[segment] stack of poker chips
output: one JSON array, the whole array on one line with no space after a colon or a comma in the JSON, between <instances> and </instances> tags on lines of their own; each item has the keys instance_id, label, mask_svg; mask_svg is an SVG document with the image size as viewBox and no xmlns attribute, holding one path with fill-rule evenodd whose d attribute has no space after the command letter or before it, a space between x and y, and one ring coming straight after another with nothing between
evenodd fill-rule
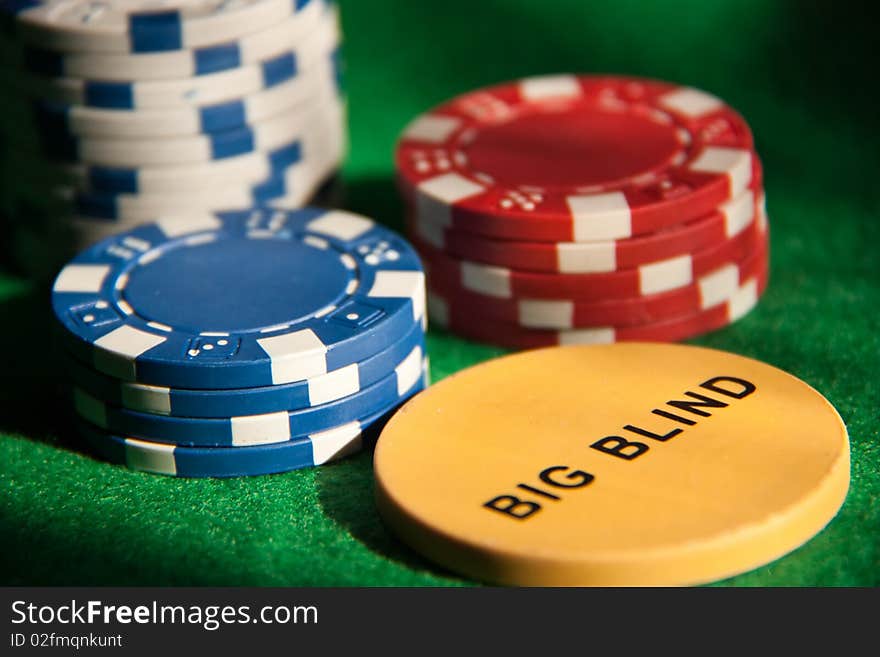
<instances>
[{"instance_id":1,"label":"stack of poker chips","mask_svg":"<svg viewBox=\"0 0 880 657\"><path fill-rule=\"evenodd\" d=\"M261 204L293 209L304 205L338 168L346 147L344 101L340 90L339 51L341 38L337 7L329 0L253 0L231 3L154 2L150 0L110 3L62 0L1 0L0 11L11 36L4 42L2 74L10 102L4 108L3 214L19 230L64 239L74 251L111 234L155 219L194 212L243 210Z\"/></svg>"},{"instance_id":2,"label":"stack of poker chips","mask_svg":"<svg viewBox=\"0 0 880 657\"><path fill-rule=\"evenodd\" d=\"M321 464L356 451L368 430L375 430L398 405L428 385L425 346L425 281L419 257L405 239L365 217L342 211L308 207L293 211L263 208L235 213L192 215L185 220L150 223L105 239L80 253L60 271L51 294L73 383L73 397L79 432L102 457L143 471L185 477L217 477L268 474Z\"/></svg>"},{"instance_id":3,"label":"stack of poker chips","mask_svg":"<svg viewBox=\"0 0 880 657\"><path fill-rule=\"evenodd\" d=\"M430 311L436 322L467 338L515 349L558 344L681 340L726 326L754 308L767 283L769 249L760 164L747 123L734 111L709 93L658 81L616 77L557 75L527 79L464 94L415 119L404 131L395 152L399 186L406 202L410 235L423 257L428 277Z\"/></svg>"}]
</instances>

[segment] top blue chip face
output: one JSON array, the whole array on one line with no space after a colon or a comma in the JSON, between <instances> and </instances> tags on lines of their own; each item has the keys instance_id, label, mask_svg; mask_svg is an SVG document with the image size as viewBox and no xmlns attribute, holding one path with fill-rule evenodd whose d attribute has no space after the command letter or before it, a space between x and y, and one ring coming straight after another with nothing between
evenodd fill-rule
<instances>
[{"instance_id":1,"label":"top blue chip face","mask_svg":"<svg viewBox=\"0 0 880 657\"><path fill-rule=\"evenodd\" d=\"M60 272L52 289L53 306L70 349L77 357L107 375L123 380L176 388L223 389L282 384L308 379L368 358L405 336L414 323L424 322L424 276L418 256L402 237L362 216L341 211L307 208L293 212L266 209L164 220L109 238L81 253Z\"/></svg>"}]
</instances>

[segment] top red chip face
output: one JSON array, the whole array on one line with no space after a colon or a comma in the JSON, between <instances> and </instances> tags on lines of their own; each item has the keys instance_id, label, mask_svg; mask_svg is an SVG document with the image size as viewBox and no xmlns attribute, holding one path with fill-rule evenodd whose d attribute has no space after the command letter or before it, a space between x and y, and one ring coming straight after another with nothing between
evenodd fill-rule
<instances>
[{"instance_id":1,"label":"top red chip face","mask_svg":"<svg viewBox=\"0 0 880 657\"><path fill-rule=\"evenodd\" d=\"M396 151L396 162L404 194L412 197L415 213L454 229L502 238L541 241L587 241L619 239L644 234L705 215L748 188L755 167L752 136L745 121L719 99L698 90L655 81L630 78L562 75L527 79L462 95L415 119L403 132Z\"/></svg>"}]
</instances>

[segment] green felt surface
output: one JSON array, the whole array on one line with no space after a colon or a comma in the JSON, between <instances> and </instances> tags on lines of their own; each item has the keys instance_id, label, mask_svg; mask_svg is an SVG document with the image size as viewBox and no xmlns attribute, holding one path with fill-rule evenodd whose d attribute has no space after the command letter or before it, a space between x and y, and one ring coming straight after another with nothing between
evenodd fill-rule
<instances>
[{"instance_id":1,"label":"green felt surface","mask_svg":"<svg viewBox=\"0 0 880 657\"><path fill-rule=\"evenodd\" d=\"M695 342L761 359L797 375L826 395L848 423L852 446L852 486L843 509L829 527L802 548L773 563L723 583L737 585L880 585L880 448L878 444L880 263L880 193L877 181L880 159L873 88L874 19L850 13L846 3L727 1L658 2L626 0L612 2L497 0L430 2L342 1L352 148L344 171L350 207L399 227L401 219L392 179L392 146L399 131L410 118L447 97L481 85L538 73L574 71L627 73L675 80L706 89L728 100L751 122L764 163L772 242L772 275L768 293L755 311L734 326ZM189 481L140 474L98 462L80 452L71 434L53 350L46 293L8 277L0 280L0 584L457 585L465 582L427 564L388 535L374 511L369 453L329 467L261 478ZM502 352L432 331L429 346L435 379Z\"/></svg>"}]
</instances>

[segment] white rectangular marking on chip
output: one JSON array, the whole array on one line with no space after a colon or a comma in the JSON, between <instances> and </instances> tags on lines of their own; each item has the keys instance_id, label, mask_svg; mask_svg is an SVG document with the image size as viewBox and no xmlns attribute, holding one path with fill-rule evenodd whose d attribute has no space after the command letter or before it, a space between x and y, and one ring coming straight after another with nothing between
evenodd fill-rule
<instances>
[{"instance_id":1,"label":"white rectangular marking on chip","mask_svg":"<svg viewBox=\"0 0 880 657\"><path fill-rule=\"evenodd\" d=\"M504 298L512 298L512 293L510 278L510 270L505 268L481 265L462 261L460 268L462 286L467 289L495 297Z\"/></svg>"},{"instance_id":2,"label":"white rectangular marking on chip","mask_svg":"<svg viewBox=\"0 0 880 657\"><path fill-rule=\"evenodd\" d=\"M361 447L361 428L359 422L354 422L325 431L310 435L312 445L314 465L319 465L357 452Z\"/></svg>"},{"instance_id":3,"label":"white rectangular marking on chip","mask_svg":"<svg viewBox=\"0 0 880 657\"><path fill-rule=\"evenodd\" d=\"M403 135L403 139L407 139L426 142L433 144L438 144L446 141L453 132L458 129L461 124L460 118L438 115L424 115L411 122L405 129Z\"/></svg>"},{"instance_id":4,"label":"white rectangular marking on chip","mask_svg":"<svg viewBox=\"0 0 880 657\"><path fill-rule=\"evenodd\" d=\"M121 389L121 400L124 407L147 413L166 415L171 415L171 397L169 388L139 384L122 384Z\"/></svg>"},{"instance_id":5,"label":"white rectangular marking on chip","mask_svg":"<svg viewBox=\"0 0 880 657\"><path fill-rule=\"evenodd\" d=\"M423 360L422 371L422 382L427 389L431 384L430 359L426 354Z\"/></svg>"},{"instance_id":6,"label":"white rectangular marking on chip","mask_svg":"<svg viewBox=\"0 0 880 657\"><path fill-rule=\"evenodd\" d=\"M576 77L572 75L554 75L526 78L520 82L520 93L524 99L535 100L550 98L576 97L581 95L581 90Z\"/></svg>"},{"instance_id":7,"label":"white rectangular marking on chip","mask_svg":"<svg viewBox=\"0 0 880 657\"><path fill-rule=\"evenodd\" d=\"M274 333L285 330L289 327L289 323L285 323L267 327L263 327L258 331L263 334Z\"/></svg>"},{"instance_id":8,"label":"white rectangular marking on chip","mask_svg":"<svg viewBox=\"0 0 880 657\"><path fill-rule=\"evenodd\" d=\"M424 272L416 271L381 270L376 272L374 282L367 296L373 298L408 298L412 301L414 320L419 320L425 313L425 277Z\"/></svg>"},{"instance_id":9,"label":"white rectangular marking on chip","mask_svg":"<svg viewBox=\"0 0 880 657\"><path fill-rule=\"evenodd\" d=\"M151 321L146 323L148 326L157 330L170 333L173 330L170 326L156 322ZM130 309L126 314L133 314L133 310L126 304Z\"/></svg>"},{"instance_id":10,"label":"white rectangular marking on chip","mask_svg":"<svg viewBox=\"0 0 880 657\"><path fill-rule=\"evenodd\" d=\"M283 442L291 439L289 415L286 411L279 412L249 416L234 417L230 419L232 438L232 445L237 446L247 446Z\"/></svg>"},{"instance_id":11,"label":"white rectangular marking on chip","mask_svg":"<svg viewBox=\"0 0 880 657\"><path fill-rule=\"evenodd\" d=\"M306 236L303 238L303 242L313 247L325 250L329 249L329 243L325 239L314 236Z\"/></svg>"},{"instance_id":12,"label":"white rectangular marking on chip","mask_svg":"<svg viewBox=\"0 0 880 657\"><path fill-rule=\"evenodd\" d=\"M639 288L641 294L653 294L678 288L690 284L693 280L693 268L692 257L688 254L646 265L639 266Z\"/></svg>"},{"instance_id":13,"label":"white rectangular marking on chip","mask_svg":"<svg viewBox=\"0 0 880 657\"><path fill-rule=\"evenodd\" d=\"M630 237L632 233L632 223L631 212L625 195L621 192L613 192L604 194L570 195L566 200L573 222L573 241L589 241L610 240Z\"/></svg>"},{"instance_id":14,"label":"white rectangular marking on chip","mask_svg":"<svg viewBox=\"0 0 880 657\"><path fill-rule=\"evenodd\" d=\"M559 345L588 344L606 344L615 342L615 333L613 328L607 327L600 327L596 328L580 329L565 331L559 333Z\"/></svg>"},{"instance_id":15,"label":"white rectangular marking on chip","mask_svg":"<svg viewBox=\"0 0 880 657\"><path fill-rule=\"evenodd\" d=\"M577 243L558 243L556 247L558 270L563 273L593 273L608 272L616 270L616 243L608 241L592 243L587 242Z\"/></svg>"},{"instance_id":16,"label":"white rectangular marking on chip","mask_svg":"<svg viewBox=\"0 0 880 657\"><path fill-rule=\"evenodd\" d=\"M337 210L327 212L306 224L306 229L313 232L331 236L344 241L350 241L358 238L376 226L372 220L352 213Z\"/></svg>"},{"instance_id":17,"label":"white rectangular marking on chip","mask_svg":"<svg viewBox=\"0 0 880 657\"><path fill-rule=\"evenodd\" d=\"M311 329L305 329L300 331L259 339L258 343L270 358L273 384L280 384L298 381L327 373L326 356L327 347Z\"/></svg>"},{"instance_id":18,"label":"white rectangular marking on chip","mask_svg":"<svg viewBox=\"0 0 880 657\"><path fill-rule=\"evenodd\" d=\"M424 180L418 186L419 192L445 204L453 204L461 200L474 196L483 192L485 187L459 174L452 172Z\"/></svg>"},{"instance_id":19,"label":"white rectangular marking on chip","mask_svg":"<svg viewBox=\"0 0 880 657\"><path fill-rule=\"evenodd\" d=\"M659 100L662 106L676 112L690 117L697 118L716 111L725 105L719 98L705 92L692 88L682 88L676 91L661 96Z\"/></svg>"},{"instance_id":20,"label":"white rectangular marking on chip","mask_svg":"<svg viewBox=\"0 0 880 657\"><path fill-rule=\"evenodd\" d=\"M221 222L219 218L211 214L187 214L178 215L166 215L158 217L154 222L167 237L176 237L190 233L205 231L212 231L216 230L221 226Z\"/></svg>"},{"instance_id":21,"label":"white rectangular marking on chip","mask_svg":"<svg viewBox=\"0 0 880 657\"><path fill-rule=\"evenodd\" d=\"M695 171L728 175L731 197L735 197L744 192L747 188L752 179L752 156L750 152L742 149L718 147L708 147L691 164L690 168Z\"/></svg>"},{"instance_id":22,"label":"white rectangular marking on chip","mask_svg":"<svg viewBox=\"0 0 880 657\"><path fill-rule=\"evenodd\" d=\"M138 262L141 265L145 265L150 264L154 262L160 258L163 254L163 252L158 250L153 250L143 254L139 257Z\"/></svg>"},{"instance_id":23,"label":"white rectangular marking on chip","mask_svg":"<svg viewBox=\"0 0 880 657\"><path fill-rule=\"evenodd\" d=\"M61 293L73 292L90 293L99 293L110 269L109 265L67 265L59 274L53 287L53 291Z\"/></svg>"},{"instance_id":24,"label":"white rectangular marking on chip","mask_svg":"<svg viewBox=\"0 0 880 657\"><path fill-rule=\"evenodd\" d=\"M199 246L217 241L217 235L212 232L199 232L185 239L185 243L188 247Z\"/></svg>"},{"instance_id":25,"label":"white rectangular marking on chip","mask_svg":"<svg viewBox=\"0 0 880 657\"><path fill-rule=\"evenodd\" d=\"M135 470L175 476L177 473L176 462L174 456L175 445L158 443L153 443L129 438L125 438L126 453L126 463L128 467Z\"/></svg>"},{"instance_id":26,"label":"white rectangular marking on chip","mask_svg":"<svg viewBox=\"0 0 880 657\"><path fill-rule=\"evenodd\" d=\"M745 192L735 199L719 207L724 217L725 227L725 235L729 238L733 237L741 232L753 222L756 214L756 208L753 194L749 189Z\"/></svg>"},{"instance_id":27,"label":"white rectangular marking on chip","mask_svg":"<svg viewBox=\"0 0 880 657\"><path fill-rule=\"evenodd\" d=\"M731 322L738 320L753 309L756 305L758 300L757 280L753 277L741 287L733 296L728 303L728 315Z\"/></svg>"},{"instance_id":28,"label":"white rectangular marking on chip","mask_svg":"<svg viewBox=\"0 0 880 657\"><path fill-rule=\"evenodd\" d=\"M548 329L573 328L574 303L570 301L530 300L521 300L518 304L518 318L521 326L531 328Z\"/></svg>"},{"instance_id":29,"label":"white rectangular marking on chip","mask_svg":"<svg viewBox=\"0 0 880 657\"><path fill-rule=\"evenodd\" d=\"M703 310L713 307L731 298L735 293L739 285L739 271L737 266L732 263L721 267L699 279L698 284L700 292L700 303Z\"/></svg>"},{"instance_id":30,"label":"white rectangular marking on chip","mask_svg":"<svg viewBox=\"0 0 880 657\"><path fill-rule=\"evenodd\" d=\"M106 429L107 425L106 407L103 403L79 388L74 388L73 392L74 402L74 407L78 415L96 426Z\"/></svg>"},{"instance_id":31,"label":"white rectangular marking on chip","mask_svg":"<svg viewBox=\"0 0 880 657\"><path fill-rule=\"evenodd\" d=\"M444 227L425 220L420 216L416 216L415 221L417 234L428 244L440 249L445 248L445 231Z\"/></svg>"},{"instance_id":32,"label":"white rectangular marking on chip","mask_svg":"<svg viewBox=\"0 0 880 657\"><path fill-rule=\"evenodd\" d=\"M440 326L449 327L449 311L448 304L445 299L433 293L428 295L427 302L428 312L432 319L437 322Z\"/></svg>"},{"instance_id":33,"label":"white rectangular marking on chip","mask_svg":"<svg viewBox=\"0 0 880 657\"><path fill-rule=\"evenodd\" d=\"M766 231L768 226L768 220L766 210L766 200L763 193L758 202L758 208L756 221L758 222L758 227L763 235Z\"/></svg>"},{"instance_id":34,"label":"white rectangular marking on chip","mask_svg":"<svg viewBox=\"0 0 880 657\"><path fill-rule=\"evenodd\" d=\"M360 390L359 368L357 363L332 371L320 376L308 380L309 402L311 406L327 403L355 393Z\"/></svg>"},{"instance_id":35,"label":"white rectangular marking on chip","mask_svg":"<svg viewBox=\"0 0 880 657\"><path fill-rule=\"evenodd\" d=\"M132 236L127 236L120 242L125 246L134 250L142 251L147 251L151 247L151 243L146 240Z\"/></svg>"},{"instance_id":36,"label":"white rectangular marking on chip","mask_svg":"<svg viewBox=\"0 0 880 657\"><path fill-rule=\"evenodd\" d=\"M135 380L135 361L139 356L160 344L166 341L166 337L146 332L134 327L122 325L94 341L93 362L96 368L100 371L123 380Z\"/></svg>"},{"instance_id":37,"label":"white rectangular marking on chip","mask_svg":"<svg viewBox=\"0 0 880 657\"><path fill-rule=\"evenodd\" d=\"M415 214L419 217L425 218L422 220L441 228L445 228L451 226L452 220L451 214L452 210L451 206L421 193L416 192L415 197Z\"/></svg>"},{"instance_id":38,"label":"white rectangular marking on chip","mask_svg":"<svg viewBox=\"0 0 880 657\"><path fill-rule=\"evenodd\" d=\"M397 390L398 396L402 395L414 386L423 374L422 369L422 350L420 346L416 346L395 369L397 381Z\"/></svg>"}]
</instances>

